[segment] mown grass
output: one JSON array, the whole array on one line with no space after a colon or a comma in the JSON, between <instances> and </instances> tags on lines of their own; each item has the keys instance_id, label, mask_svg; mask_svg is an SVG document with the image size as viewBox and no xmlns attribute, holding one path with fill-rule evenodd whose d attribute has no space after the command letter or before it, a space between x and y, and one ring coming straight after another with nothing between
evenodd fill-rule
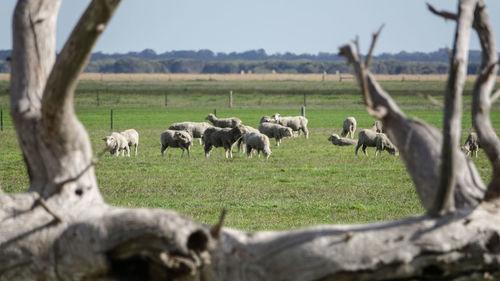
<instances>
[{"instance_id":1,"label":"mown grass","mask_svg":"<svg viewBox=\"0 0 500 281\"><path fill-rule=\"evenodd\" d=\"M95 169L99 185L105 200L111 204L130 207L172 208L203 223L214 224L223 206L228 208L227 226L248 230L283 229L317 224L352 223L386 220L420 214L423 210L400 158L383 153L381 157L375 157L373 147L367 156L354 156L354 147L334 147L326 140L332 132L339 132L343 120L348 116L356 116L359 129L370 127L374 119L365 112L354 83L343 83L344 89L331 94L317 86L319 94L313 94L315 85L286 81L280 85L307 89L307 115L312 136L307 141L302 137L285 139L280 147L271 146L273 153L269 159L256 158L247 159L245 155L236 153L234 159L225 159L223 149L215 149L207 160L204 156L202 147L196 143L192 150L192 157L180 159L180 149L169 149L165 157L161 157L159 136L171 123L181 121L200 121L216 107L218 117L238 116L246 124L256 127L261 116L279 112L283 115L299 115L304 96L285 90L283 94L271 93L280 86L256 81L242 83L241 88L248 89L254 86L255 92L234 95L234 109L227 109L227 94L209 94L233 86L218 81L215 87L213 81L187 81L186 83L200 84L198 94L188 89L185 93L169 95L169 105L165 107L162 91L139 92L144 82L119 83L100 93L100 106L96 105L96 89L104 85L93 82L81 82L75 98L76 110L79 118L88 130L93 149L96 154L104 147L102 138L110 133L110 108L114 113L114 131L136 128L140 134L139 156L127 158L115 158L107 154L101 158ZM22 192L28 185L28 178L5 102L5 96L0 95L0 102L4 111L5 131L0 133L0 185L5 192ZM411 118L419 118L440 128L442 120L441 112L438 107L415 95L416 91L434 95L445 86L440 82L403 83L389 81L386 86L396 92L395 98ZM474 161L485 181L489 179L490 167L483 152ZM471 130L470 113L463 117L464 136ZM493 110L492 117L494 128L500 128L500 114ZM470 104L470 96L465 96L465 102Z\"/></svg>"}]
</instances>

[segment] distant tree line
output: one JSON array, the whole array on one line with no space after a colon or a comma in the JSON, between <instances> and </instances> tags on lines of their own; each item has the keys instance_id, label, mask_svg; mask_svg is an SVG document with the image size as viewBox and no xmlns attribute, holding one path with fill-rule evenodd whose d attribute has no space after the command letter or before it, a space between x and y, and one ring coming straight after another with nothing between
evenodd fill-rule
<instances>
[{"instance_id":1,"label":"distant tree line","mask_svg":"<svg viewBox=\"0 0 500 281\"><path fill-rule=\"evenodd\" d=\"M306 54L280 53L269 55L263 49L246 51L239 53L235 52L227 53L215 53L209 50L187 51L171 51L159 54L150 49L146 49L141 52L130 52L123 54L106 54L99 52L93 53L90 61L85 70L86 72L109 73L234 73L247 72L258 73L270 73L274 71L278 73L333 73L337 71L344 73L351 71L343 60L336 54L330 53ZM427 53L417 52L410 53L402 51L396 54L390 54L384 53L374 57L372 64L372 72L379 74L444 74L448 72L448 52L444 49L440 49L434 52ZM482 54L478 51L471 51L469 55L469 73L474 74L478 71ZM10 72L9 64L6 60L10 55L10 50L0 50L0 73Z\"/></svg>"}]
</instances>

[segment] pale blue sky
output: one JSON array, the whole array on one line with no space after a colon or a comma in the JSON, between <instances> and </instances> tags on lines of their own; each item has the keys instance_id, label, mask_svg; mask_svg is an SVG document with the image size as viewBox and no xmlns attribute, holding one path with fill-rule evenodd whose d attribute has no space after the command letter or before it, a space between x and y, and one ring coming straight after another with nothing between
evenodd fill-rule
<instances>
[{"instance_id":1,"label":"pale blue sky","mask_svg":"<svg viewBox=\"0 0 500 281\"><path fill-rule=\"evenodd\" d=\"M263 48L268 54L289 52L316 54L320 52L337 52L338 47L359 35L363 50L367 49L373 31L384 23L385 27L380 37L375 53L407 51L420 51L427 52L451 46L455 24L432 15L426 9L425 1L409 0L254 0L208 0L123 0L113 19L93 50L107 53L137 51L150 48L159 53L174 50L190 50L209 49L215 52L238 52ZM59 16L57 48L61 49L62 45L81 14L90 1L86 0L63 0ZM11 49L11 16L16 0L2 0L0 12L0 49ZM491 20L496 33L497 45L500 45L500 0L486 0ZM438 9L456 10L456 1L428 0ZM475 34L471 49L479 49Z\"/></svg>"}]
</instances>

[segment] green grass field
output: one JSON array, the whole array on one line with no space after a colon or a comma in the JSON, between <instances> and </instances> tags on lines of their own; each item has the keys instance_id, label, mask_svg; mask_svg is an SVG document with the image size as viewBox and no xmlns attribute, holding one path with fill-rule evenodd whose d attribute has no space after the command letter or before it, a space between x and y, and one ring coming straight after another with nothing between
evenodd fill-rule
<instances>
[{"instance_id":1,"label":"green grass field","mask_svg":"<svg viewBox=\"0 0 500 281\"><path fill-rule=\"evenodd\" d=\"M369 156L354 156L354 147L335 147L326 140L332 132L339 133L342 122L347 116L355 116L358 122L358 129L370 127L374 119L365 112L357 87L353 82L329 83L302 81L206 81L115 82L82 81L78 87L75 102L77 115L87 129L95 155L104 147L103 137L110 133L110 110L113 109L113 124L115 132L133 127L140 132L139 157L115 158L106 153L96 166L96 173L103 196L110 204L131 207L146 207L174 209L203 223L212 224L216 222L222 208L228 208L226 225L246 230L283 229L318 224L339 224L386 220L419 214L423 212L411 182L399 157L383 153L381 157L374 157L374 148L368 148ZM246 155L235 152L235 159L225 159L223 149L215 149L207 160L201 146L195 143L191 158L180 159L181 149L169 148L165 157L161 158L159 136L171 123L181 121L204 121L205 116L216 108L218 117L238 116L246 125L257 127L260 117L278 112L282 115L299 115L305 94L311 137L307 140L302 137L285 139L280 147L275 147L272 139L272 156L268 159L257 158L247 159ZM8 111L7 84L0 82L0 104L4 117L4 131L0 133L0 187L7 192L22 192L28 185L27 175ZM443 82L398 81L382 83L410 117L421 119L440 128L442 120L440 109L415 93L431 94L439 101ZM489 162L481 151L475 162L484 180L488 180L490 171ZM464 138L471 130L470 113L463 117ZM464 110L469 111L471 84L467 84L468 93L464 98ZM494 128L500 128L500 114L494 110L492 116ZM227 92L233 88L233 109L228 109ZM169 103L165 108L165 92Z\"/></svg>"}]
</instances>

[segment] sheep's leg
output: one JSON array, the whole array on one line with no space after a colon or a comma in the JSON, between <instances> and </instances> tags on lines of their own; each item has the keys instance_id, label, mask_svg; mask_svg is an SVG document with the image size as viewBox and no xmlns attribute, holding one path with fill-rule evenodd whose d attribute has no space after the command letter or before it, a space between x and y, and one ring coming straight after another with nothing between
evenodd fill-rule
<instances>
[{"instance_id":1,"label":"sheep's leg","mask_svg":"<svg viewBox=\"0 0 500 281\"><path fill-rule=\"evenodd\" d=\"M366 150L367 146L365 145L362 146L362 150L366 156L367 155L368 155Z\"/></svg>"},{"instance_id":2,"label":"sheep's leg","mask_svg":"<svg viewBox=\"0 0 500 281\"><path fill-rule=\"evenodd\" d=\"M276 142L276 146L279 146L281 141L281 139L277 138L275 138Z\"/></svg>"},{"instance_id":3,"label":"sheep's leg","mask_svg":"<svg viewBox=\"0 0 500 281\"><path fill-rule=\"evenodd\" d=\"M202 139L200 138L199 137L198 141L201 146L202 144Z\"/></svg>"},{"instance_id":4,"label":"sheep's leg","mask_svg":"<svg viewBox=\"0 0 500 281\"><path fill-rule=\"evenodd\" d=\"M246 148L247 156L248 158L252 158L252 149L247 143Z\"/></svg>"},{"instance_id":5,"label":"sheep's leg","mask_svg":"<svg viewBox=\"0 0 500 281\"><path fill-rule=\"evenodd\" d=\"M181 147L182 153L181 154L181 158L183 158L185 149L183 148L185 147Z\"/></svg>"},{"instance_id":6,"label":"sheep's leg","mask_svg":"<svg viewBox=\"0 0 500 281\"><path fill-rule=\"evenodd\" d=\"M361 145L359 142L358 143L355 150L355 155L358 155L358 151Z\"/></svg>"},{"instance_id":7,"label":"sheep's leg","mask_svg":"<svg viewBox=\"0 0 500 281\"><path fill-rule=\"evenodd\" d=\"M135 146L135 156L137 156L138 146L138 144L133 145Z\"/></svg>"},{"instance_id":8,"label":"sheep's leg","mask_svg":"<svg viewBox=\"0 0 500 281\"><path fill-rule=\"evenodd\" d=\"M308 139L309 135L309 132L307 128L302 128L302 130L304 133L306 139Z\"/></svg>"},{"instance_id":9,"label":"sheep's leg","mask_svg":"<svg viewBox=\"0 0 500 281\"><path fill-rule=\"evenodd\" d=\"M190 146L188 146L187 149L188 154L188 158L190 158Z\"/></svg>"},{"instance_id":10,"label":"sheep's leg","mask_svg":"<svg viewBox=\"0 0 500 281\"><path fill-rule=\"evenodd\" d=\"M128 145L124 148L126 148L127 156L128 157L130 157L130 149Z\"/></svg>"},{"instance_id":11,"label":"sheep's leg","mask_svg":"<svg viewBox=\"0 0 500 281\"><path fill-rule=\"evenodd\" d=\"M205 144L205 148L204 146L205 156L208 158L213 147L212 145L207 145L206 141Z\"/></svg>"},{"instance_id":12,"label":"sheep's leg","mask_svg":"<svg viewBox=\"0 0 500 281\"><path fill-rule=\"evenodd\" d=\"M161 151L162 157L164 156L164 152L168 149L168 146L166 146L162 145Z\"/></svg>"}]
</instances>

